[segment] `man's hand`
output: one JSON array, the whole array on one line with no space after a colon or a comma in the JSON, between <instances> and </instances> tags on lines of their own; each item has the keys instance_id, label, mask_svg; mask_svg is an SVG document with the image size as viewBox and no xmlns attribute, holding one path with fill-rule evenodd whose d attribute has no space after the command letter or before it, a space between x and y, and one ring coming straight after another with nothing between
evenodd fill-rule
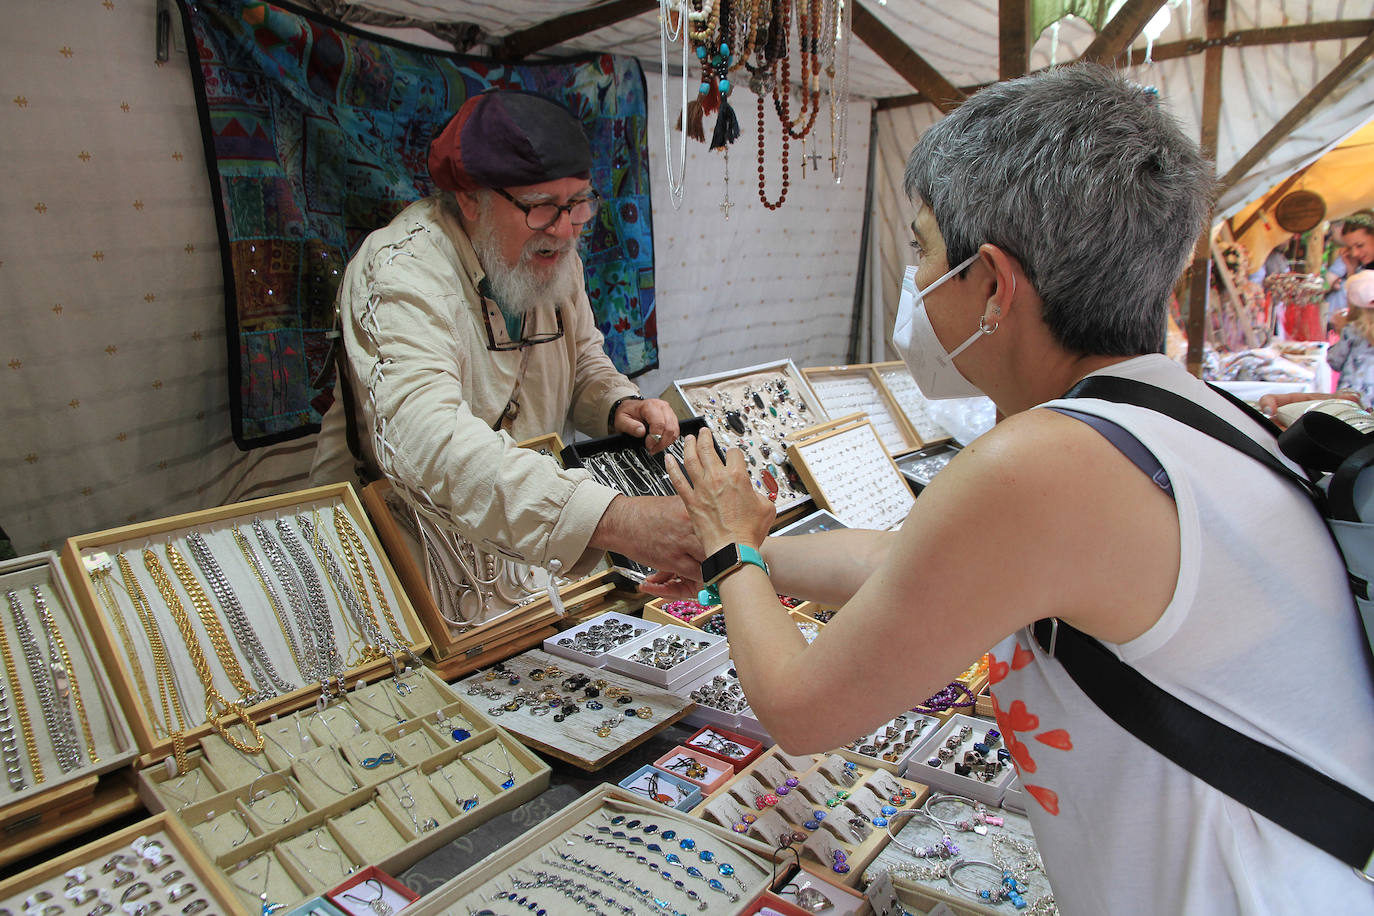
<instances>
[{"instance_id":1,"label":"man's hand","mask_svg":"<svg viewBox=\"0 0 1374 916\"><path fill-rule=\"evenodd\" d=\"M655 569L693 581L700 579L700 565L705 555L689 521L684 504L677 497L647 496L628 497L621 495L615 497L607 508L589 542L592 547L615 552Z\"/></svg>"},{"instance_id":2,"label":"man's hand","mask_svg":"<svg viewBox=\"0 0 1374 916\"><path fill-rule=\"evenodd\" d=\"M616 411L613 427L616 431L635 437L645 437L648 452L657 453L670 446L679 437L679 425L675 414L668 403L660 399L627 400L620 404Z\"/></svg>"}]
</instances>

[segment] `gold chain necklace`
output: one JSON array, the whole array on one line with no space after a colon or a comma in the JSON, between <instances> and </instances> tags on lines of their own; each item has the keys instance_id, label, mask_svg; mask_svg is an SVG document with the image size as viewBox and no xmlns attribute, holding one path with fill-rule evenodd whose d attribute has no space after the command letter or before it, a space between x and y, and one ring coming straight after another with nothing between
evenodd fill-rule
<instances>
[{"instance_id":1,"label":"gold chain necklace","mask_svg":"<svg viewBox=\"0 0 1374 916\"><path fill-rule=\"evenodd\" d=\"M111 582L112 570L106 566L91 573L91 577L98 596L105 608L107 615L113 622L124 648L134 681L145 709L153 713L155 709L148 687L146 678L124 615L113 593Z\"/></svg>"},{"instance_id":2,"label":"gold chain necklace","mask_svg":"<svg viewBox=\"0 0 1374 916\"><path fill-rule=\"evenodd\" d=\"M74 667L64 639L48 607L44 596L39 586L34 584L32 590L36 610L58 651L65 669L69 687L87 748L91 765L100 762Z\"/></svg>"},{"instance_id":3,"label":"gold chain necklace","mask_svg":"<svg viewBox=\"0 0 1374 916\"><path fill-rule=\"evenodd\" d=\"M239 703L225 699L215 687L212 673L204 654L198 637L186 612L155 552L149 547L143 554L145 564L180 631L194 667L205 691L205 711L208 724L232 747L244 753L257 754L263 751L264 739L260 731L247 712ZM257 745L251 745L237 738L224 723L230 718L238 718L247 728Z\"/></svg>"},{"instance_id":4,"label":"gold chain necklace","mask_svg":"<svg viewBox=\"0 0 1374 916\"><path fill-rule=\"evenodd\" d=\"M239 695L241 702L250 704L256 701L258 694L244 672L230 644L226 633L209 599L185 560L172 544L167 544L165 548L169 562L178 580L190 598L205 629L222 669ZM161 580L157 583L170 609L174 600L180 609L181 602L168 580L165 591Z\"/></svg>"},{"instance_id":5,"label":"gold chain necklace","mask_svg":"<svg viewBox=\"0 0 1374 916\"><path fill-rule=\"evenodd\" d=\"M186 717L158 624L152 612L151 606L126 557L120 552L116 557L124 585L146 634L152 655L165 726L164 733L172 738L175 759L180 770L187 769L188 761L185 750ZM156 709L149 703L148 712L155 715ZM178 727L173 726L174 715Z\"/></svg>"},{"instance_id":6,"label":"gold chain necklace","mask_svg":"<svg viewBox=\"0 0 1374 916\"><path fill-rule=\"evenodd\" d=\"M398 624L364 544L348 518L347 512L340 506L334 506L333 519L351 574L359 595L366 604L370 618L380 632L380 626L359 569L359 560L365 569L368 579L377 595L377 601L395 640L403 643L407 641Z\"/></svg>"}]
</instances>

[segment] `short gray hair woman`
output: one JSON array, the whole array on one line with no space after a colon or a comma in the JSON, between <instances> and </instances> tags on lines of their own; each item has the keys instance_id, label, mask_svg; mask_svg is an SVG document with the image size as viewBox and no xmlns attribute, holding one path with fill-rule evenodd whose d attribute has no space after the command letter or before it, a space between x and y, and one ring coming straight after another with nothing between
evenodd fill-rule
<instances>
[{"instance_id":1,"label":"short gray hair woman","mask_svg":"<svg viewBox=\"0 0 1374 916\"><path fill-rule=\"evenodd\" d=\"M1235 913L1346 912L1370 907L1370 890L1349 868L1211 788L1131 737L1094 706L1024 629L1039 618L1057 617L1100 640L1151 680L1215 718L1303 759L1366 796L1374 796L1374 710L1359 628L1340 559L1306 497L1254 461L1162 415L1131 406L1060 397L1087 375L1125 376L1172 390L1215 411L1272 450L1273 438L1161 353L1170 292L1206 219L1211 168L1152 92L1101 68L1083 65L1019 79L981 91L921 137L906 170L917 263L909 271L893 340L928 397L984 391L1006 419L958 454L922 494L897 532L844 531L769 540L773 508L751 489L742 454L732 450L724 467L710 456L708 434L687 445L686 477L671 469L707 553L759 547L769 570L745 562L719 582L735 664L753 710L781 746L797 753L838 747L936 693L988 649L998 730L1019 771L1046 871L1022 874L1031 904L1052 892L1063 913ZM809 646L776 601L779 592L842 608ZM1312 684L1357 684L1336 703L1312 702ZM938 842L939 828L916 827L915 843ZM914 760L910 777L920 782L928 754ZM665 576L647 588L673 593Z\"/></svg>"}]
</instances>

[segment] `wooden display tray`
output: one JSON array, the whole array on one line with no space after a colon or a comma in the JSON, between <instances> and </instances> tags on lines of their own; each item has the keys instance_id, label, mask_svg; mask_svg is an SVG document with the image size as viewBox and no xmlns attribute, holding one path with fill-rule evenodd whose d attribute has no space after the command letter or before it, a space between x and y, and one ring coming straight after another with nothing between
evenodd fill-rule
<instances>
[{"instance_id":1,"label":"wooden display tray","mask_svg":"<svg viewBox=\"0 0 1374 916\"><path fill-rule=\"evenodd\" d=\"M189 833L177 820L163 813L119 830L79 848L56 857L22 873L0 882L0 901L21 893L27 889L61 875L68 870L81 865L99 870L101 862L139 837L161 832L167 835L177 861L171 866L190 872L188 876L196 881L204 895L211 899L219 912L256 916L245 912L238 904L237 896L222 875L210 865Z\"/></svg>"},{"instance_id":2,"label":"wooden display tray","mask_svg":"<svg viewBox=\"0 0 1374 916\"><path fill-rule=\"evenodd\" d=\"M885 372L899 371L909 376L910 372L903 361L896 360L869 364L882 389L895 404L915 436L920 448L951 441L953 437L929 417L915 417L902 405L902 400L884 377Z\"/></svg>"},{"instance_id":3,"label":"wooden display tray","mask_svg":"<svg viewBox=\"0 0 1374 916\"><path fill-rule=\"evenodd\" d=\"M132 770L125 769L103 775L81 780L81 794L73 793L60 801L36 798L23 803L23 817L11 819L2 827L4 842L0 847L0 869L4 869L27 858L35 856L56 845L141 810L142 804L132 782Z\"/></svg>"},{"instance_id":4,"label":"wooden display tray","mask_svg":"<svg viewBox=\"0 0 1374 916\"><path fill-rule=\"evenodd\" d=\"M867 428L882 455L881 465L888 472L890 492L913 498L907 482L871 424L862 414L852 414L805 430L788 446L787 453L791 462L811 493L817 507L825 509L845 524L853 527L853 522L843 517L842 512L833 505L833 496L827 493L823 481L809 464L806 455L807 448L829 439Z\"/></svg>"},{"instance_id":5,"label":"wooden display tray","mask_svg":"<svg viewBox=\"0 0 1374 916\"><path fill-rule=\"evenodd\" d=\"M464 911L460 907L461 902L484 885L565 833L592 822L603 808L613 808L628 815L660 824L673 817L691 823L687 815L644 803L643 799L617 786L603 784L430 893L405 911L405 916L436 916ZM699 821L704 832L717 843L726 843L753 856L756 868L773 870L778 854L767 845L723 830L708 822ZM737 916L748 911L751 902L767 889L769 878L753 882L750 891L740 894L739 903L732 903L720 895L706 891L700 909L722 916ZM582 913L585 909L553 893L550 897L561 906L549 909L550 913ZM629 895L616 892L615 896L630 902L638 902ZM627 866L626 873L638 876L643 870L637 867L631 873ZM717 849L717 860L723 860L724 853ZM638 912L655 912L645 905Z\"/></svg>"},{"instance_id":6,"label":"wooden display tray","mask_svg":"<svg viewBox=\"0 0 1374 916\"><path fill-rule=\"evenodd\" d=\"M61 560L96 647L125 715L140 754L133 764L139 768L157 763L173 753L172 737L159 738L154 730L153 711L145 709L138 695L123 648L109 624L83 563L83 552L128 541L151 540L174 531L272 512L280 509L317 502L338 502L345 507L359 536L369 543L377 559L378 573L386 578L397 606L395 610L415 640L410 647L417 655L430 647L425 631L377 537L352 485L345 483L307 489L68 538ZM274 715L292 711L315 701L319 686L304 687L259 704L248 710L254 721L261 722ZM385 658L346 670L345 678L350 681L363 677L373 681L377 675L393 672L392 663ZM207 722L184 732L188 747L213 730ZM171 644L180 644L178 635Z\"/></svg>"},{"instance_id":7,"label":"wooden display tray","mask_svg":"<svg viewBox=\"0 0 1374 916\"><path fill-rule=\"evenodd\" d=\"M696 705L667 691L614 672L585 666L540 650L533 650L519 656L510 668L522 676L521 687L539 684L523 675L530 669L557 665L564 674L550 686L559 689L559 681L574 674L584 674L592 680L603 679L611 684L627 688L635 701L627 706L603 699L604 709L595 711L585 709L564 722L555 722L550 714L534 716L525 708L504 714L497 723L533 749L591 772L601 769L688 714ZM647 726L635 734L626 727L631 724L638 727L643 720L625 718L625 710L644 706L649 705L656 713ZM601 738L592 731L597 723L614 715L626 720L606 738ZM466 700L484 711L496 702L479 696L467 697L465 689L459 689ZM474 683L487 683L485 675L478 674L457 683L455 689ZM505 683L498 678L491 684L500 688Z\"/></svg>"},{"instance_id":8,"label":"wooden display tray","mask_svg":"<svg viewBox=\"0 0 1374 916\"><path fill-rule=\"evenodd\" d=\"M817 379L846 378L859 378L870 384L877 395L880 404L894 428L895 440L881 439L891 455L898 455L919 449L923 444L921 439L892 393L879 376L873 364L859 364L855 365L802 368L802 373L813 386ZM839 415L840 411L833 409L817 394L831 416ZM868 419L878 428L880 418L870 414Z\"/></svg>"},{"instance_id":9,"label":"wooden display tray","mask_svg":"<svg viewBox=\"0 0 1374 916\"><path fill-rule=\"evenodd\" d=\"M74 833L65 822L73 817L82 821L86 830L102 822L89 817L108 808L95 798L102 775L127 767L137 754L121 708L88 636L80 608L57 554L46 552L0 562L0 577L12 588L16 579L27 583L45 580L47 605L58 624L74 666L89 720L97 734L108 732L110 746L97 746L100 762L81 766L64 774L54 760L45 762L45 781L8 795L0 809L0 830L8 840L0 853L0 864L17 860ZM28 691L34 687L26 671L16 672L25 684L36 741L47 735L39 705ZM10 637L17 664L20 648L16 639ZM19 753L25 755L22 739L16 728ZM82 740L82 760L89 760L89 751ZM104 730L98 721L100 709L105 710ZM43 638L42 626L35 626L36 635ZM6 624L8 628L10 609L5 608ZM13 716L12 697L6 702Z\"/></svg>"},{"instance_id":10,"label":"wooden display tray","mask_svg":"<svg viewBox=\"0 0 1374 916\"><path fill-rule=\"evenodd\" d=\"M768 766L766 762L775 760L803 781L820 770L830 755L807 755L801 759L810 760L810 765L804 769L797 769L787 763L788 757L775 746L767 749L722 786L707 797L691 812L692 816L705 819L714 803L730 794L733 788L753 777L761 765ZM887 832L875 827L861 843L850 838L838 841L848 853L849 872L843 875L836 875L835 881L853 887L860 883L864 870L888 842ZM899 785L912 789L915 795L901 806L903 811L918 808L929 795L930 789L924 784L895 777L889 773L885 774ZM858 779L848 789L850 793L866 785L878 770L860 765ZM801 855L815 861L815 855L807 844L803 844ZM737 806L752 813L756 809L736 801ZM828 811L837 817L841 807ZM822 824L821 830L828 829Z\"/></svg>"}]
</instances>

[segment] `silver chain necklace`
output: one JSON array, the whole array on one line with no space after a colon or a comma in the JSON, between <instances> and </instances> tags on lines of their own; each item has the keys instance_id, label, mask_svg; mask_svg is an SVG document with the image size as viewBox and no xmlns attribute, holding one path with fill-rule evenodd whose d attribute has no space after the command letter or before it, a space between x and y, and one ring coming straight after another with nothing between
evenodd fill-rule
<instances>
[{"instance_id":1,"label":"silver chain necklace","mask_svg":"<svg viewBox=\"0 0 1374 916\"><path fill-rule=\"evenodd\" d=\"M40 650L16 592L10 589L7 596L14 622L14 628L19 639L32 682L38 695L47 731L60 767L65 774L81 764L81 753L70 711L66 706L65 668L61 664L60 658L56 659L57 664L45 667ZM59 704L59 691L63 694Z\"/></svg>"}]
</instances>

